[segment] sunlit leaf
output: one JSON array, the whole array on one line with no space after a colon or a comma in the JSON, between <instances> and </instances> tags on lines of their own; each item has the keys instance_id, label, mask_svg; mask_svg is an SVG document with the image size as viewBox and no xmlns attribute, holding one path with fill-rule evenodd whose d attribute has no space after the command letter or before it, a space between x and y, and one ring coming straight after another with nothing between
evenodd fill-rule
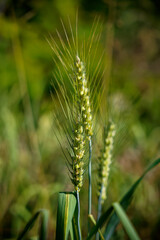
<instances>
[{"instance_id":1,"label":"sunlit leaf","mask_svg":"<svg viewBox=\"0 0 160 240\"><path fill-rule=\"evenodd\" d=\"M65 193L59 193L58 205L57 218L56 236L56 240L66 240L68 237L69 232L71 227L72 221L76 206L77 201L75 196L74 193L70 192L72 193L63 192Z\"/></svg>"}]
</instances>

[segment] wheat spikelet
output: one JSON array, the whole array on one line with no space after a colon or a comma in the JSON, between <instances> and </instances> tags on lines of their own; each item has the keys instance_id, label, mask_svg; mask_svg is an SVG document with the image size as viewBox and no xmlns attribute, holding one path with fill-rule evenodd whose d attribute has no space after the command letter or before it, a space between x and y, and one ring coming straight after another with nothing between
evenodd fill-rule
<instances>
[{"instance_id":1,"label":"wheat spikelet","mask_svg":"<svg viewBox=\"0 0 160 240\"><path fill-rule=\"evenodd\" d=\"M87 86L87 81L86 77L84 64L77 55L76 60L76 78L78 94L80 102L80 110L82 115L82 119L84 126L84 130L86 135L89 141L93 134L92 125L92 117L90 103L90 99L89 90Z\"/></svg>"},{"instance_id":2,"label":"wheat spikelet","mask_svg":"<svg viewBox=\"0 0 160 240\"><path fill-rule=\"evenodd\" d=\"M83 178L84 168L83 170L84 163L83 159L85 151L84 146L85 148L84 131L82 124L78 122L76 125L74 133L73 149L73 153L74 153L72 157L72 181L75 187L75 190L79 192L81 187L82 187L83 182Z\"/></svg>"},{"instance_id":3,"label":"wheat spikelet","mask_svg":"<svg viewBox=\"0 0 160 240\"><path fill-rule=\"evenodd\" d=\"M104 132L104 149L103 149L101 157L99 159L98 179L98 196L102 195L101 196L101 202L102 204L105 200L107 196L106 192L107 190L108 180L110 169L112 154L113 145L114 141L115 131L115 124L110 122L107 128Z\"/></svg>"}]
</instances>

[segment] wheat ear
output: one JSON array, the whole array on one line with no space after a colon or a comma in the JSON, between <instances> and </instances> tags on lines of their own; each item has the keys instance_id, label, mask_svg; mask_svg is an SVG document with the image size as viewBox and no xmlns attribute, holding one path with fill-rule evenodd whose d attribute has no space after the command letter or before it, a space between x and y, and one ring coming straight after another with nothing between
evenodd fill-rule
<instances>
[{"instance_id":1,"label":"wheat ear","mask_svg":"<svg viewBox=\"0 0 160 240\"><path fill-rule=\"evenodd\" d=\"M91 136L93 135L92 118L90 102L90 95L89 90L87 85L87 81L84 64L80 59L78 55L76 58L76 80L78 92L78 94L80 102L79 107L80 105L80 110L82 118L84 129L86 137L89 142L89 152L88 171L88 178L89 182L88 189L88 215L92 214L91 213L92 199L92 192L91 173L91 163L92 147L92 143ZM90 230L90 223L88 220L88 230Z\"/></svg>"},{"instance_id":2,"label":"wheat ear","mask_svg":"<svg viewBox=\"0 0 160 240\"><path fill-rule=\"evenodd\" d=\"M79 192L83 184L83 178L84 168L83 170L84 163L83 159L85 150L84 151L85 141L84 136L84 132L82 124L78 122L76 125L76 127L74 133L73 150L74 155L72 157L72 181L74 185L75 189L75 190Z\"/></svg>"},{"instance_id":3,"label":"wheat ear","mask_svg":"<svg viewBox=\"0 0 160 240\"><path fill-rule=\"evenodd\" d=\"M76 79L78 91L78 93L80 101L80 108L82 116L82 119L84 126L85 133L88 139L89 140L90 140L92 135L93 135L92 124L92 117L90 103L89 90L87 86L87 81L86 77L84 64L77 55L76 60Z\"/></svg>"},{"instance_id":4,"label":"wheat ear","mask_svg":"<svg viewBox=\"0 0 160 240\"><path fill-rule=\"evenodd\" d=\"M102 205L104 202L107 196L107 191L108 181L110 169L112 154L113 145L114 141L115 131L115 127L114 123L110 122L109 123L107 129L105 126L104 131L104 147L102 151L102 155L99 158L98 177L98 210L97 221L98 221L101 215ZM96 236L96 240L99 240L99 233L97 233Z\"/></svg>"},{"instance_id":5,"label":"wheat ear","mask_svg":"<svg viewBox=\"0 0 160 240\"><path fill-rule=\"evenodd\" d=\"M111 162L112 156L112 152L114 140L115 132L115 124L110 122L108 125L108 127L104 129L104 149L103 149L101 157L99 159L98 178L98 196L100 199L100 204L103 204L107 196L107 191L108 181L110 169Z\"/></svg>"}]
</instances>

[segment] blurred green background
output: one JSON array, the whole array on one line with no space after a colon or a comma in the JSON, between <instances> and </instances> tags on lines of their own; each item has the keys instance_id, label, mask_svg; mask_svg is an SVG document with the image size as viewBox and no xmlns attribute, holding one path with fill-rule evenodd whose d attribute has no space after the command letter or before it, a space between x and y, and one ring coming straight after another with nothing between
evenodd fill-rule
<instances>
[{"instance_id":1,"label":"blurred green background","mask_svg":"<svg viewBox=\"0 0 160 240\"><path fill-rule=\"evenodd\" d=\"M105 63L107 70L105 75L106 81L110 82L110 91L115 101L121 101L127 104L130 122L130 130L123 145L114 159L106 207L113 201L117 201L150 162L160 156L160 27L160 2L156 0L123 0L119 1L95 0L11 0L0 0L0 194L1 198L0 211L0 239L14 239L25 224L36 210L40 208L46 208L50 210L49 234L48 239L54 239L56 219L57 191L73 190L65 163L65 160L53 130L54 124L52 113L54 107L50 93L54 70L53 53L46 39L51 35L56 38L56 28L61 33L62 27L60 19L67 25L69 16L73 28L75 27L76 15L78 9L78 25L79 37L83 38L84 32L87 40L96 15L100 17L100 23L102 27L102 35L99 45L99 51L105 50ZM160 185L159 166L146 177L137 191L136 195L128 213L142 239L159 239L160 219ZM82 217L87 219L87 200L86 196L87 186L86 180L81 195ZM128 239L120 225L112 239ZM94 203L93 212L96 217L96 183L93 183ZM82 224L83 234L87 233L84 219ZM119 117L123 120L123 115Z\"/></svg>"}]
</instances>

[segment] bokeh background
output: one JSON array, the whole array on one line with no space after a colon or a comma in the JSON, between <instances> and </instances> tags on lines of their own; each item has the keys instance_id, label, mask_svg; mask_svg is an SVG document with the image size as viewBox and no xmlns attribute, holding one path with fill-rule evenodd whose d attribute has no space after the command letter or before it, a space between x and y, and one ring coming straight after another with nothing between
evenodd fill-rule
<instances>
[{"instance_id":1,"label":"bokeh background","mask_svg":"<svg viewBox=\"0 0 160 240\"><path fill-rule=\"evenodd\" d=\"M105 209L113 201L117 201L140 175L148 164L160 155L160 30L160 2L156 0L123 0L119 1L95 0L10 0L0 0L0 200L0 239L15 239L18 233L36 210L40 208L46 208L50 210L49 232L48 239L54 239L55 233L57 201L57 192L73 189L69 179L64 157L55 135L53 113L54 105L50 93L52 89L50 82L54 80L53 74L54 70L53 53L46 39L51 35L56 38L56 29L62 32L61 18L66 25L69 17L72 27L75 28L76 14L78 9L78 25L79 37L83 39L84 31L86 39L88 39L95 17L99 17L102 34L99 51L104 50L105 54L104 63L107 70L105 75L106 81L110 82L110 91L117 107L120 102L127 106L130 130L122 136L122 143L113 160L113 164ZM131 206L127 212L142 239L159 239L160 219L160 185L159 166L145 177L145 179L137 191ZM87 186L86 179L81 195L81 201L82 217L87 219L87 200L86 196ZM120 224L113 239L127 239L123 229ZM94 201L93 212L96 217L96 185L94 181L93 186ZM85 219L82 223L83 233L86 233ZM37 230L35 226L31 235L35 235ZM100 142L95 142L95 146L101 146ZM123 137L128 140L123 141Z\"/></svg>"}]
</instances>

